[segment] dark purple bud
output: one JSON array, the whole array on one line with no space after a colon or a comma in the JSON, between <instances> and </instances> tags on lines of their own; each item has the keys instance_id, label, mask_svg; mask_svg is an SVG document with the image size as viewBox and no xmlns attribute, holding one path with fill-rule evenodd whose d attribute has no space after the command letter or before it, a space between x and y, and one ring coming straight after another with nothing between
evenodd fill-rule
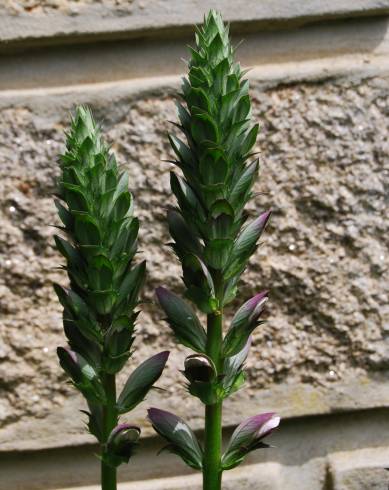
<instances>
[{"instance_id":1,"label":"dark purple bud","mask_svg":"<svg viewBox=\"0 0 389 490\"><path fill-rule=\"evenodd\" d=\"M82 374L81 367L78 360L77 354L73 351L67 347L57 347L57 353L59 360L61 366L64 370L72 379L75 383L82 382Z\"/></svg>"},{"instance_id":2,"label":"dark purple bud","mask_svg":"<svg viewBox=\"0 0 389 490\"><path fill-rule=\"evenodd\" d=\"M184 364L185 369L184 373L187 378L190 382L202 382L206 383L210 382L215 379L216 375L216 370L214 365L211 359L204 355L194 354L187 357Z\"/></svg>"},{"instance_id":3,"label":"dark purple bud","mask_svg":"<svg viewBox=\"0 0 389 490\"><path fill-rule=\"evenodd\" d=\"M127 424L120 424L114 428L108 438L107 443L107 448L110 453L121 458L125 458L127 461L132 456L135 447L138 442L140 435L140 429L135 426Z\"/></svg>"}]
</instances>

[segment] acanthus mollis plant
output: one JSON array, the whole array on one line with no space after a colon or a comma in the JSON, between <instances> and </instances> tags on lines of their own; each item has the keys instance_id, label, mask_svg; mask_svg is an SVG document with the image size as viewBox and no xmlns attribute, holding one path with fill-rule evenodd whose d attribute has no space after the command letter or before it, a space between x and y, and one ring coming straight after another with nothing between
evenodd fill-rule
<instances>
[{"instance_id":1,"label":"acanthus mollis plant","mask_svg":"<svg viewBox=\"0 0 389 490\"><path fill-rule=\"evenodd\" d=\"M205 405L205 432L203 448L187 424L175 415L155 408L149 409L149 417L156 431L169 441L168 448L181 456L187 464L203 472L203 489L208 490L221 489L222 472L238 465L250 451L266 446L261 440L279 425L279 417L273 413L261 414L244 421L235 431L226 449L222 454L222 401L243 386L245 380L244 363L248 354L252 332L262 322L261 317L268 294L261 291L238 309L224 335L224 308L236 297L239 280L258 244L259 239L269 219L270 210L249 221L245 206L252 197L252 188L258 174L259 164L253 152L259 125L251 125L251 102L246 81L239 64L234 62L234 50L230 43L228 29L217 12L211 10L202 27L196 30L196 47L192 49L188 77L183 81L182 94L184 104L178 104L179 124L183 137L169 136L176 158L174 162L181 174L171 172L171 188L179 205L168 212L168 226L173 241L172 246L182 265L185 295L199 310L207 315L206 329L189 303L162 287L157 289L157 297L177 340L196 352L186 359L184 369L189 392Z\"/></svg>"},{"instance_id":2,"label":"acanthus mollis plant","mask_svg":"<svg viewBox=\"0 0 389 490\"><path fill-rule=\"evenodd\" d=\"M122 370L132 353L140 292L145 278L145 262L134 265L134 257L136 253L139 222L133 215L133 199L128 189L128 173L119 170L115 157L103 139L89 109L80 106L77 111L67 135L66 151L59 159L61 174L56 204L62 224L60 228L66 238L55 236L56 247L65 259L70 285L67 289L55 283L55 290L63 307L63 324L69 347L59 347L57 351L61 366L69 376L74 386L83 394L88 406L88 428L101 444L102 490L116 490L116 467L129 460L139 439L140 428L119 421L120 416L130 411L143 400L164 369L169 353L162 352L145 361L131 373L118 398L116 394L116 374Z\"/></svg>"}]
</instances>

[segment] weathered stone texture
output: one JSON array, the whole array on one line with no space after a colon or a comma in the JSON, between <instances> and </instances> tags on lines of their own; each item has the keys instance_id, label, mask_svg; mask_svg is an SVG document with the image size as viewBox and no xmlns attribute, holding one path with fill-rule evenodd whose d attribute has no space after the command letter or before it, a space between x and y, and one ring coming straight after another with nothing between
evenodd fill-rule
<instances>
[{"instance_id":1,"label":"weathered stone texture","mask_svg":"<svg viewBox=\"0 0 389 490\"><path fill-rule=\"evenodd\" d=\"M42 15L55 12L60 12L66 15L75 15L80 13L89 6L101 6L108 9L113 12L117 11L117 16L121 13L130 13L132 8L133 0L56 0L5 0L3 7L4 9L14 15L23 14L27 14Z\"/></svg>"},{"instance_id":2,"label":"weathered stone texture","mask_svg":"<svg viewBox=\"0 0 389 490\"><path fill-rule=\"evenodd\" d=\"M387 490L389 487L389 453L386 447L381 449L365 449L354 452L341 452L330 457L329 468L330 479L333 490Z\"/></svg>"},{"instance_id":3,"label":"weathered stone texture","mask_svg":"<svg viewBox=\"0 0 389 490\"><path fill-rule=\"evenodd\" d=\"M385 186L388 182L388 80L379 78L364 80L343 80L265 88L253 83L254 115L263 125L258 144L263 172L250 210L253 215L271 206L274 214L263 242L242 282L239 303L263 288L272 289L268 322L255 333L253 349L248 363L249 387L244 396L249 397L259 388L282 382L327 384L351 375L375 375L389 367L388 326L383 318L387 311L388 284L387 225L385 218ZM64 273L56 268L62 262L51 246L56 216L52 197L58 172L55 156L63 150L63 132L68 124L68 108L54 102L53 107L32 110L28 104L4 106L0 125L1 197L0 254L0 309L2 318L0 352L0 426L6 427L24 416L42 417L63 404L73 390L67 387L56 360L55 347L63 342L60 309L52 291L51 281L65 281ZM154 287L164 284L176 291L181 291L179 266L167 244L169 239L164 219L166 206L173 203L169 189L169 172L173 166L160 162L171 155L165 132L171 129L167 121L176 119L174 102L170 95L154 92L132 100L105 98L93 103L96 116L103 121L104 130L120 161L128 168L141 224L141 254L147 258L149 272L145 297L147 303L139 323L138 350L134 357L136 362L153 352L173 346L170 334L157 307L152 304ZM168 390L162 397L179 406L181 413L189 413L196 402L187 397L181 402L183 387L175 385L185 351L175 348L167 374L160 384Z\"/></svg>"}]
</instances>

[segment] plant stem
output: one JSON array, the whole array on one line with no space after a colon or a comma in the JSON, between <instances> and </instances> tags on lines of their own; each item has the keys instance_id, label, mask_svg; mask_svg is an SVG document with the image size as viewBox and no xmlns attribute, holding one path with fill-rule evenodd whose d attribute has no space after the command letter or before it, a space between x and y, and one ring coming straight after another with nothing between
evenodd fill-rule
<instances>
[{"instance_id":1,"label":"plant stem","mask_svg":"<svg viewBox=\"0 0 389 490\"><path fill-rule=\"evenodd\" d=\"M104 439L105 443L107 441L108 437L112 430L117 424L116 395L116 382L115 375L111 374L105 374L103 377L103 383L107 398L107 404L103 408L103 417ZM101 463L101 484L102 490L117 490L117 472L116 468L109 466L103 460Z\"/></svg>"},{"instance_id":2,"label":"plant stem","mask_svg":"<svg viewBox=\"0 0 389 490\"><path fill-rule=\"evenodd\" d=\"M220 490L222 477L221 464L222 438L222 401L211 405L207 405L205 409L205 441L203 471L203 490ZM223 335L223 309L213 314L208 315L207 320L207 354L213 361L220 375L222 368L221 348ZM223 292L223 280L221 275L214 278L217 297L221 303Z\"/></svg>"},{"instance_id":3,"label":"plant stem","mask_svg":"<svg viewBox=\"0 0 389 490\"><path fill-rule=\"evenodd\" d=\"M221 479L222 475L220 467L221 453L221 439L222 417L222 402L218 402L217 404L206 406L205 413L205 445L203 471L203 490L221 490Z\"/></svg>"}]
</instances>

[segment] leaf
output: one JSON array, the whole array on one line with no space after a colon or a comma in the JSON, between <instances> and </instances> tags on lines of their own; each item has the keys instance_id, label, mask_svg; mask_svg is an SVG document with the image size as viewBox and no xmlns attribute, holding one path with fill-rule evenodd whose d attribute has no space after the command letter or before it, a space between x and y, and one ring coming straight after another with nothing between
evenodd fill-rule
<instances>
[{"instance_id":1,"label":"leaf","mask_svg":"<svg viewBox=\"0 0 389 490\"><path fill-rule=\"evenodd\" d=\"M251 343L251 337L249 337L245 345L241 351L234 355L229 357L225 358L223 366L223 385L228 395L240 388L241 387L235 385L237 381L240 382L238 378L241 374L243 365L248 355L250 349Z\"/></svg>"},{"instance_id":2,"label":"leaf","mask_svg":"<svg viewBox=\"0 0 389 490\"><path fill-rule=\"evenodd\" d=\"M54 238L56 246L58 250L61 254L71 266L80 266L82 259L77 251L70 243L59 236L55 234Z\"/></svg>"},{"instance_id":3,"label":"leaf","mask_svg":"<svg viewBox=\"0 0 389 490\"><path fill-rule=\"evenodd\" d=\"M228 201L224 199L220 199L215 202L212 206L210 210L210 213L213 218L217 218L222 215L225 215L233 218L234 216L234 211L232 207Z\"/></svg>"},{"instance_id":4,"label":"leaf","mask_svg":"<svg viewBox=\"0 0 389 490\"><path fill-rule=\"evenodd\" d=\"M99 403L94 403L88 402L89 412L82 410L82 412L88 416L88 422L87 426L91 434L95 436L100 443L103 443L104 436L103 417L103 406Z\"/></svg>"},{"instance_id":5,"label":"leaf","mask_svg":"<svg viewBox=\"0 0 389 490\"><path fill-rule=\"evenodd\" d=\"M226 182L229 172L229 164L227 159L222 151L218 149L208 149L206 153L200 157L200 161L199 168L202 179L202 182L206 185L212 185Z\"/></svg>"},{"instance_id":6,"label":"leaf","mask_svg":"<svg viewBox=\"0 0 389 490\"><path fill-rule=\"evenodd\" d=\"M72 215L57 199L54 201L58 212L59 217L61 220L63 224L67 229L71 229L73 226L73 222L74 220Z\"/></svg>"},{"instance_id":7,"label":"leaf","mask_svg":"<svg viewBox=\"0 0 389 490\"><path fill-rule=\"evenodd\" d=\"M105 336L105 349L104 370L109 373L114 374L120 371L128 359L131 354L130 350L134 340L134 324L137 314L135 314L130 318L124 315L115 320L114 321L108 330Z\"/></svg>"},{"instance_id":8,"label":"leaf","mask_svg":"<svg viewBox=\"0 0 389 490\"><path fill-rule=\"evenodd\" d=\"M219 133L218 128L215 122L212 117L207 114L197 114L192 116L191 133L194 141L201 145L207 142L211 142L215 144L219 143Z\"/></svg>"},{"instance_id":9,"label":"leaf","mask_svg":"<svg viewBox=\"0 0 389 490\"><path fill-rule=\"evenodd\" d=\"M248 155L253 146L255 145L259 128L259 124L255 124L257 125L253 126L247 135L242 145L241 150L241 154L244 156Z\"/></svg>"},{"instance_id":10,"label":"leaf","mask_svg":"<svg viewBox=\"0 0 389 490\"><path fill-rule=\"evenodd\" d=\"M78 211L87 212L89 208L87 199L85 195L81 189L77 186L69 184L63 183L62 185L64 188L64 196L67 203L69 207L70 211Z\"/></svg>"},{"instance_id":11,"label":"leaf","mask_svg":"<svg viewBox=\"0 0 389 490\"><path fill-rule=\"evenodd\" d=\"M148 359L138 366L129 377L117 401L117 406L119 413L125 413L131 410L143 400L153 385L160 377L168 359L169 355L169 351L164 351Z\"/></svg>"},{"instance_id":12,"label":"leaf","mask_svg":"<svg viewBox=\"0 0 389 490\"><path fill-rule=\"evenodd\" d=\"M112 290L98 291L93 290L89 292L89 303L93 304L96 311L99 315L108 315L112 313L112 310L116 303L118 294L116 290L110 289Z\"/></svg>"},{"instance_id":13,"label":"leaf","mask_svg":"<svg viewBox=\"0 0 389 490\"><path fill-rule=\"evenodd\" d=\"M258 319L263 310L265 304L268 298L268 292L266 291L256 295L241 306L233 317L230 327L224 339L222 348L224 357L226 357L234 355L241 351L247 342L252 332L259 323Z\"/></svg>"},{"instance_id":14,"label":"leaf","mask_svg":"<svg viewBox=\"0 0 389 490\"><path fill-rule=\"evenodd\" d=\"M244 264L255 250L256 244L262 233L270 217L271 211L267 211L259 216L257 219L253 221L245 227L236 240L233 245L229 262L224 272L226 280L233 275L236 269L240 269L241 265Z\"/></svg>"},{"instance_id":15,"label":"leaf","mask_svg":"<svg viewBox=\"0 0 389 490\"><path fill-rule=\"evenodd\" d=\"M130 270L130 271L125 277L120 287L117 301L119 306L124 302L126 302L129 308L135 306L137 302L139 292L142 287L144 283L145 276L146 270L146 261L144 261L139 264Z\"/></svg>"},{"instance_id":16,"label":"leaf","mask_svg":"<svg viewBox=\"0 0 389 490\"><path fill-rule=\"evenodd\" d=\"M159 287L156 291L157 298L162 308L165 312L167 316L167 320L177 339L186 346L198 352L205 352L206 346L206 333L194 311L189 305L180 298L163 287Z\"/></svg>"},{"instance_id":17,"label":"leaf","mask_svg":"<svg viewBox=\"0 0 389 490\"><path fill-rule=\"evenodd\" d=\"M216 300L215 289L214 283L211 275L208 269L202 260L197 256L192 254L187 256L183 266L191 268L194 272L200 272L203 279L202 283L203 282L202 286L204 285L206 292L211 300Z\"/></svg>"},{"instance_id":18,"label":"leaf","mask_svg":"<svg viewBox=\"0 0 389 490\"><path fill-rule=\"evenodd\" d=\"M207 264L211 267L215 269L223 269L226 265L228 263L233 245L233 241L230 239L214 239L206 244L205 251L205 260Z\"/></svg>"},{"instance_id":19,"label":"leaf","mask_svg":"<svg viewBox=\"0 0 389 490\"><path fill-rule=\"evenodd\" d=\"M136 217L126 221L121 225L119 233L117 238L112 245L111 254L110 254L112 258L116 258L122 254L125 254L132 257L136 250L138 233L139 231L139 221Z\"/></svg>"},{"instance_id":20,"label":"leaf","mask_svg":"<svg viewBox=\"0 0 389 490\"><path fill-rule=\"evenodd\" d=\"M155 408L148 409L148 416L156 432L166 439L169 443L166 449L180 456L186 464L195 469L202 470L203 451L199 444L195 435L187 424L179 417L169 412Z\"/></svg>"},{"instance_id":21,"label":"leaf","mask_svg":"<svg viewBox=\"0 0 389 490\"><path fill-rule=\"evenodd\" d=\"M99 228L97 222L90 215L84 214L86 215L76 215L75 220L75 234L77 239L81 245L100 245L101 241L101 236Z\"/></svg>"},{"instance_id":22,"label":"leaf","mask_svg":"<svg viewBox=\"0 0 389 490\"><path fill-rule=\"evenodd\" d=\"M105 392L101 382L94 368L79 354L67 348L57 347L57 353L60 364L64 370L71 378L76 387L85 397L88 401L105 403L106 399Z\"/></svg>"},{"instance_id":23,"label":"leaf","mask_svg":"<svg viewBox=\"0 0 389 490\"><path fill-rule=\"evenodd\" d=\"M88 363L92 365L97 372L99 371L101 364L102 348L96 340L94 334L90 335L89 337L85 335L84 331L79 328L80 325L75 320L68 318L64 315L63 321L64 331L70 347L73 350L79 353Z\"/></svg>"},{"instance_id":24,"label":"leaf","mask_svg":"<svg viewBox=\"0 0 389 490\"><path fill-rule=\"evenodd\" d=\"M204 70L200 67L192 66L194 67L191 67L188 74L188 78L190 82L192 89L191 88L192 91L197 88L201 87L208 84L208 78ZM188 107L193 108L193 101L191 104L191 99L192 101L197 99L197 97L190 97L192 98L187 100L189 101Z\"/></svg>"},{"instance_id":25,"label":"leaf","mask_svg":"<svg viewBox=\"0 0 389 490\"><path fill-rule=\"evenodd\" d=\"M190 70L189 79L191 76L193 80L196 80L196 84L192 86L187 95L188 108L193 109L193 107L197 107L206 112L209 112L211 108L209 98L205 92L200 86L196 87L197 83L200 82L200 85L207 84L208 82L206 75L201 70L201 68L193 68Z\"/></svg>"},{"instance_id":26,"label":"leaf","mask_svg":"<svg viewBox=\"0 0 389 490\"><path fill-rule=\"evenodd\" d=\"M247 166L238 179L233 187L229 196L229 201L233 207L237 206L243 199L252 186L258 173L259 161L257 160Z\"/></svg>"},{"instance_id":27,"label":"leaf","mask_svg":"<svg viewBox=\"0 0 389 490\"><path fill-rule=\"evenodd\" d=\"M96 255L90 262L90 266L88 269L90 289L104 291L112 288L113 277L114 271L112 264L109 259L102 255Z\"/></svg>"},{"instance_id":28,"label":"leaf","mask_svg":"<svg viewBox=\"0 0 389 490\"><path fill-rule=\"evenodd\" d=\"M130 212L132 208L132 196L128 191L124 191L123 193L119 195L115 201L112 214L112 219L115 221L119 221L123 219L127 215L131 214Z\"/></svg>"},{"instance_id":29,"label":"leaf","mask_svg":"<svg viewBox=\"0 0 389 490\"><path fill-rule=\"evenodd\" d=\"M96 321L88 307L82 298L73 291L65 288L55 283L53 286L56 293L61 304L64 308L66 313L71 316L71 318L84 336L93 341L100 342L102 339L102 334Z\"/></svg>"},{"instance_id":30,"label":"leaf","mask_svg":"<svg viewBox=\"0 0 389 490\"><path fill-rule=\"evenodd\" d=\"M178 211L174 210L169 210L167 215L167 219L170 233L172 237L175 241L181 251L198 255L202 255L202 246L198 238L194 234L188 226L185 220L182 215Z\"/></svg>"},{"instance_id":31,"label":"leaf","mask_svg":"<svg viewBox=\"0 0 389 490\"><path fill-rule=\"evenodd\" d=\"M172 191L176 197L179 205L182 210L196 215L201 221L205 221L205 215L204 210L195 192L185 179L178 176L172 171L170 174L170 183Z\"/></svg>"},{"instance_id":32,"label":"leaf","mask_svg":"<svg viewBox=\"0 0 389 490\"><path fill-rule=\"evenodd\" d=\"M278 427L280 421L280 417L274 413L264 413L250 418L241 423L235 430L232 435L230 441L222 458L222 466L224 470L229 470L239 465L247 454L252 451L259 448L268 446L262 443L261 441Z\"/></svg>"},{"instance_id":33,"label":"leaf","mask_svg":"<svg viewBox=\"0 0 389 490\"><path fill-rule=\"evenodd\" d=\"M193 155L191 151L187 145L180 139L173 135L169 135L169 139L172 147L177 156L182 163L190 167L194 167L194 162Z\"/></svg>"},{"instance_id":34,"label":"leaf","mask_svg":"<svg viewBox=\"0 0 389 490\"><path fill-rule=\"evenodd\" d=\"M243 95L239 100L235 109L234 119L237 123L237 121L245 120L250 114L251 104L249 95ZM255 139L254 142L255 144Z\"/></svg>"}]
</instances>

